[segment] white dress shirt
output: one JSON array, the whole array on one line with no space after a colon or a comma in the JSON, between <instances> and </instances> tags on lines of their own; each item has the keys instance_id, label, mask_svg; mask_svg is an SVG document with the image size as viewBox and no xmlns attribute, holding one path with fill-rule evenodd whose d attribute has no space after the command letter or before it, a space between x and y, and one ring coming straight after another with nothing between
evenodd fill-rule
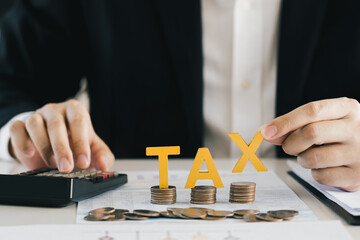
<instances>
[{"instance_id":1,"label":"white dress shirt","mask_svg":"<svg viewBox=\"0 0 360 240\"><path fill-rule=\"evenodd\" d=\"M281 0L202 0L203 43L204 57L204 107L205 129L205 146L210 148L213 157L241 157L241 151L229 137L227 133L238 132L249 144L261 125L273 119L275 114L276 79L278 26L279 12ZM257 152L261 156L275 156L275 148L264 141Z\"/></svg>"},{"instance_id":2,"label":"white dress shirt","mask_svg":"<svg viewBox=\"0 0 360 240\"><path fill-rule=\"evenodd\" d=\"M230 157L240 158L241 151L227 134L231 132L237 132L249 143L261 125L273 119L275 114L276 80L278 25L281 0L202 0L202 17L204 64L204 107L205 129L205 146L209 148L213 157L225 158ZM30 113L23 113L13 119L0 130L0 159L7 160L12 159L8 152L9 132L10 122L15 119L25 119ZM257 152L261 156L275 156L274 147L264 141Z\"/></svg>"}]
</instances>

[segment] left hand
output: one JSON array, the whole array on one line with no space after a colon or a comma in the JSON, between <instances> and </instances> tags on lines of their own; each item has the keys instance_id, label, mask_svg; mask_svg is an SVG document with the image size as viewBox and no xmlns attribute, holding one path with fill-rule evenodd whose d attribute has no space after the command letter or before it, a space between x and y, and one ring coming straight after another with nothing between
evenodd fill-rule
<instances>
[{"instance_id":1,"label":"left hand","mask_svg":"<svg viewBox=\"0 0 360 240\"><path fill-rule=\"evenodd\" d=\"M262 126L261 131L265 140L277 145L282 145L283 150L290 155L296 156L300 165L305 168L312 169L312 174L315 180L322 184L338 187L347 191L355 191L360 190L360 105L357 100L344 97L311 102L273 120L269 123Z\"/></svg>"}]
</instances>

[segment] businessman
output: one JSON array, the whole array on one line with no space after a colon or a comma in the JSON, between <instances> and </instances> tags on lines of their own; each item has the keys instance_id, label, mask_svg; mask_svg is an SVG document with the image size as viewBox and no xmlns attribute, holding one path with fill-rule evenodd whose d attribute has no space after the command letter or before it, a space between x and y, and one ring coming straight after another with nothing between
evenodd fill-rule
<instances>
[{"instance_id":1,"label":"businessman","mask_svg":"<svg viewBox=\"0 0 360 240\"><path fill-rule=\"evenodd\" d=\"M271 156L278 144L277 157L285 157L285 153L296 156L301 166L311 169L314 177L318 182L351 191L360 190L360 110L358 101L360 97L360 18L358 1L312 0L201 0L176 1L160 0L113 1L79 0L25 0L18 2L5 18L1 29L0 50L0 139L3 156L18 160L30 168L46 166L58 167L62 172L68 172L75 168L85 169L91 166L103 170L109 169L115 158L143 158L146 146L181 145L181 157L194 157L198 147L208 146L216 157L238 157L240 153L227 137L227 132L240 132L248 140L260 127L265 140L271 144L263 144L262 156ZM82 77L87 78L90 103L90 111L76 100L69 100L76 94Z\"/></svg>"}]
</instances>

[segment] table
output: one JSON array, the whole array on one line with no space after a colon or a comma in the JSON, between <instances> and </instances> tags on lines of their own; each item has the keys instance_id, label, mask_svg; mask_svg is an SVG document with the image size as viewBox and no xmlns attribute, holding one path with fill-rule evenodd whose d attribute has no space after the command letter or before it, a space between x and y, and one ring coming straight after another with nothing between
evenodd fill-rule
<instances>
[{"instance_id":1,"label":"table","mask_svg":"<svg viewBox=\"0 0 360 240\"><path fill-rule=\"evenodd\" d=\"M37 224L75 224L76 216L76 206L73 205L62 208L52 208L30 207L0 205L0 226ZM267 168L274 171L309 207L320 220L340 220L354 239L360 239L360 226L353 226L349 225L340 217L316 198L288 174L289 168L285 160L277 159L262 159L262 161ZM119 160L114 163L113 170L121 172L140 170L151 170L158 171L158 164L157 160L137 160ZM181 160L177 159L169 159L169 170L190 170L193 163L193 159L185 159ZM216 166L218 170L231 171L238 159L214 159ZM9 172L15 173L23 171L24 167L15 163L0 162L0 173ZM245 169L252 167L249 162ZM185 186L186 179L183 181Z\"/></svg>"}]
</instances>

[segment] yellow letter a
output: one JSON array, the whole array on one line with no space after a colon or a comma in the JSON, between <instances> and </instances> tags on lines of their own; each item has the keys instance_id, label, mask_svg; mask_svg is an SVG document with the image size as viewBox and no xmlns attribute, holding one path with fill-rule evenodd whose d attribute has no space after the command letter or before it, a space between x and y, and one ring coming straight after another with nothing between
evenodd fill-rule
<instances>
[{"instance_id":1,"label":"yellow letter a","mask_svg":"<svg viewBox=\"0 0 360 240\"><path fill-rule=\"evenodd\" d=\"M208 148L199 148L195 158L194 161L193 165L188 178L186 184L185 188L194 188L197 180L200 179L212 179L213 183L216 188L223 187L225 187L224 186L215 165L209 150ZM204 160L207 166L208 170L207 172L200 172L201 166Z\"/></svg>"}]
</instances>

